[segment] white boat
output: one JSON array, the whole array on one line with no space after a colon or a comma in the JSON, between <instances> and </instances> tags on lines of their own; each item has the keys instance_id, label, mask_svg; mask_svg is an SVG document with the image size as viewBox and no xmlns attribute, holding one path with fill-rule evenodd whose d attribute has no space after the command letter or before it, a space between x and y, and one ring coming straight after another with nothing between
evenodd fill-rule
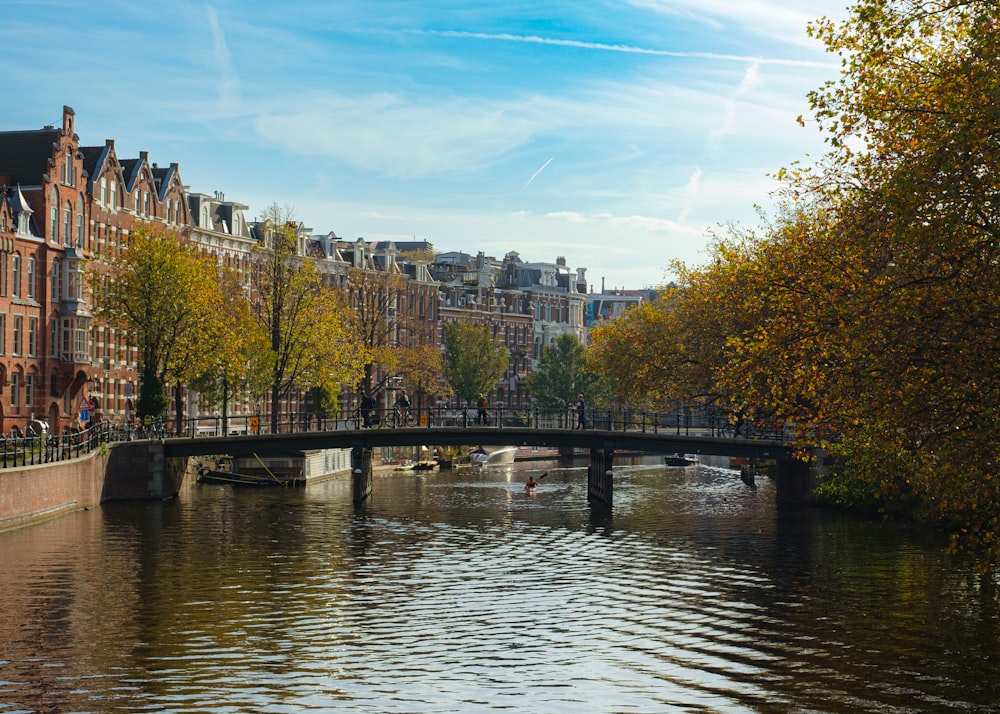
<instances>
[{"instance_id":1,"label":"white boat","mask_svg":"<svg viewBox=\"0 0 1000 714\"><path fill-rule=\"evenodd\" d=\"M500 464L509 464L514 462L518 447L514 446L503 446L488 450L481 446L470 453L470 459L472 464L482 466Z\"/></svg>"},{"instance_id":2,"label":"white boat","mask_svg":"<svg viewBox=\"0 0 1000 714\"><path fill-rule=\"evenodd\" d=\"M694 454L677 454L666 455L664 458L666 466L677 466L684 467L697 464L699 461L698 455Z\"/></svg>"}]
</instances>

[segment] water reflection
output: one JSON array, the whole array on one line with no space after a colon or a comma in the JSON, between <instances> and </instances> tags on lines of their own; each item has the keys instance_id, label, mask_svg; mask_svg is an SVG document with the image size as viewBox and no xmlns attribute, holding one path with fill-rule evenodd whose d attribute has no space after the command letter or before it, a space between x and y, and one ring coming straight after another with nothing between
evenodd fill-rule
<instances>
[{"instance_id":1,"label":"water reflection","mask_svg":"<svg viewBox=\"0 0 1000 714\"><path fill-rule=\"evenodd\" d=\"M948 708L989 712L998 698L998 607L993 584L958 570L941 553L939 542L899 524L872 523L831 513L781 506L767 480L748 490L733 471L706 465L684 469L641 463L617 469L613 512L587 506L585 469L548 464L518 465L517 470L379 476L371 503L356 511L345 480L294 491L194 487L184 498L163 504L117 504L1 535L0 704L8 711L329 711L479 711L512 708L534 711L925 711ZM528 472L549 472L534 495L521 488Z\"/></svg>"}]
</instances>

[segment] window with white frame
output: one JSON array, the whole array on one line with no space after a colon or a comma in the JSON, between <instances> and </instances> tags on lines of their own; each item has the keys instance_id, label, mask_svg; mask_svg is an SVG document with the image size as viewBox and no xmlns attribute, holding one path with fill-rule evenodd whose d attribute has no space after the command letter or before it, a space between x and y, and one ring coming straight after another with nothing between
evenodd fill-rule
<instances>
[{"instance_id":1,"label":"window with white frame","mask_svg":"<svg viewBox=\"0 0 1000 714\"><path fill-rule=\"evenodd\" d=\"M100 186L99 201L102 206L107 206L108 200L108 186L107 177L102 177L100 180Z\"/></svg>"},{"instance_id":2,"label":"window with white frame","mask_svg":"<svg viewBox=\"0 0 1000 714\"><path fill-rule=\"evenodd\" d=\"M26 407L30 410L34 403L34 373L27 373L25 381L25 387L24 402Z\"/></svg>"},{"instance_id":3,"label":"window with white frame","mask_svg":"<svg viewBox=\"0 0 1000 714\"><path fill-rule=\"evenodd\" d=\"M10 388L10 403L11 407L18 407L20 402L20 373L15 371L11 373Z\"/></svg>"},{"instance_id":4,"label":"window with white frame","mask_svg":"<svg viewBox=\"0 0 1000 714\"><path fill-rule=\"evenodd\" d=\"M50 293L52 302L58 302L60 299L60 285L60 262L56 260L52 263L52 267L50 283Z\"/></svg>"},{"instance_id":5,"label":"window with white frame","mask_svg":"<svg viewBox=\"0 0 1000 714\"><path fill-rule=\"evenodd\" d=\"M78 320L73 333L74 360L82 362L86 360L88 356L87 343L87 333L86 324L83 320Z\"/></svg>"},{"instance_id":6,"label":"window with white frame","mask_svg":"<svg viewBox=\"0 0 1000 714\"><path fill-rule=\"evenodd\" d=\"M59 324L58 320L52 320L50 324L50 332L49 341L50 347L49 356L54 358L59 356Z\"/></svg>"},{"instance_id":7,"label":"window with white frame","mask_svg":"<svg viewBox=\"0 0 1000 714\"><path fill-rule=\"evenodd\" d=\"M89 358L87 347L87 325L86 320L79 318L62 318L61 358L65 361L86 362Z\"/></svg>"},{"instance_id":8,"label":"window with white frame","mask_svg":"<svg viewBox=\"0 0 1000 714\"><path fill-rule=\"evenodd\" d=\"M80 249L84 248L85 209L82 195L78 196L77 205L76 228L76 247Z\"/></svg>"},{"instance_id":9,"label":"window with white frame","mask_svg":"<svg viewBox=\"0 0 1000 714\"><path fill-rule=\"evenodd\" d=\"M12 354L16 356L21 356L23 320L23 316L19 315L13 316L12 335Z\"/></svg>"},{"instance_id":10,"label":"window with white frame","mask_svg":"<svg viewBox=\"0 0 1000 714\"><path fill-rule=\"evenodd\" d=\"M67 283L66 298L72 300L80 300L82 295L81 284L81 278L79 270L79 265L75 262L70 262L67 266Z\"/></svg>"},{"instance_id":11,"label":"window with white frame","mask_svg":"<svg viewBox=\"0 0 1000 714\"><path fill-rule=\"evenodd\" d=\"M21 255L16 253L12 256L11 275L11 281L12 295L15 297L20 297L21 293Z\"/></svg>"},{"instance_id":12,"label":"window with white frame","mask_svg":"<svg viewBox=\"0 0 1000 714\"><path fill-rule=\"evenodd\" d=\"M73 215L72 208L68 202L63 209L63 244L69 247L72 243L72 237Z\"/></svg>"},{"instance_id":13,"label":"window with white frame","mask_svg":"<svg viewBox=\"0 0 1000 714\"><path fill-rule=\"evenodd\" d=\"M26 285L26 295L28 299L34 299L35 295L36 265L36 259L30 256L27 260Z\"/></svg>"},{"instance_id":14,"label":"window with white frame","mask_svg":"<svg viewBox=\"0 0 1000 714\"><path fill-rule=\"evenodd\" d=\"M39 327L38 317L32 316L29 317L28 336L28 354L31 358L37 356L38 352L38 325Z\"/></svg>"}]
</instances>

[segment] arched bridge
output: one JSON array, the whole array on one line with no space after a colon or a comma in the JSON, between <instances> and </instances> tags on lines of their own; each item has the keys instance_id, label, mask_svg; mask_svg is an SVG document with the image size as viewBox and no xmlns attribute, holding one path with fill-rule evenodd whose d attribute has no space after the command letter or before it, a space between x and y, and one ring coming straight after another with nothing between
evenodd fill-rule
<instances>
[{"instance_id":1,"label":"arched bridge","mask_svg":"<svg viewBox=\"0 0 1000 714\"><path fill-rule=\"evenodd\" d=\"M670 454L677 453L741 457L795 464L793 444L776 439L725 438L694 433L636 430L571 430L566 428L433 426L392 429L337 429L322 431L219 437L181 437L163 439L162 444L165 458L225 454L236 457L294 455L313 450L343 448L351 449L355 502L363 501L370 494L372 482L372 450L379 447L394 446L507 445L589 449L588 492L591 497L610 505L612 498L613 459L616 453L637 452Z\"/></svg>"}]
</instances>

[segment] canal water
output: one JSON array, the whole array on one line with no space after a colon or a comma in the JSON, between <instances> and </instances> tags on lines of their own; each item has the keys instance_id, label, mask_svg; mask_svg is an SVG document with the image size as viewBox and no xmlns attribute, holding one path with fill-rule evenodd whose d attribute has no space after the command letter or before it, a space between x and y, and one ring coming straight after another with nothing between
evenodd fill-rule
<instances>
[{"instance_id":1,"label":"canal water","mask_svg":"<svg viewBox=\"0 0 1000 714\"><path fill-rule=\"evenodd\" d=\"M616 467L615 504L610 514L587 508L585 469L548 463L520 463L512 470L377 475L372 503L355 511L347 481L339 480L295 490L195 486L167 503L113 504L0 535L0 712L599 712L1000 712L1000 600L994 582L963 570L942 553L942 541L912 527L777 504L773 484L762 479L750 490L733 470L712 466L671 468L650 461ZM527 475L547 473L534 495L521 489Z\"/></svg>"}]
</instances>

